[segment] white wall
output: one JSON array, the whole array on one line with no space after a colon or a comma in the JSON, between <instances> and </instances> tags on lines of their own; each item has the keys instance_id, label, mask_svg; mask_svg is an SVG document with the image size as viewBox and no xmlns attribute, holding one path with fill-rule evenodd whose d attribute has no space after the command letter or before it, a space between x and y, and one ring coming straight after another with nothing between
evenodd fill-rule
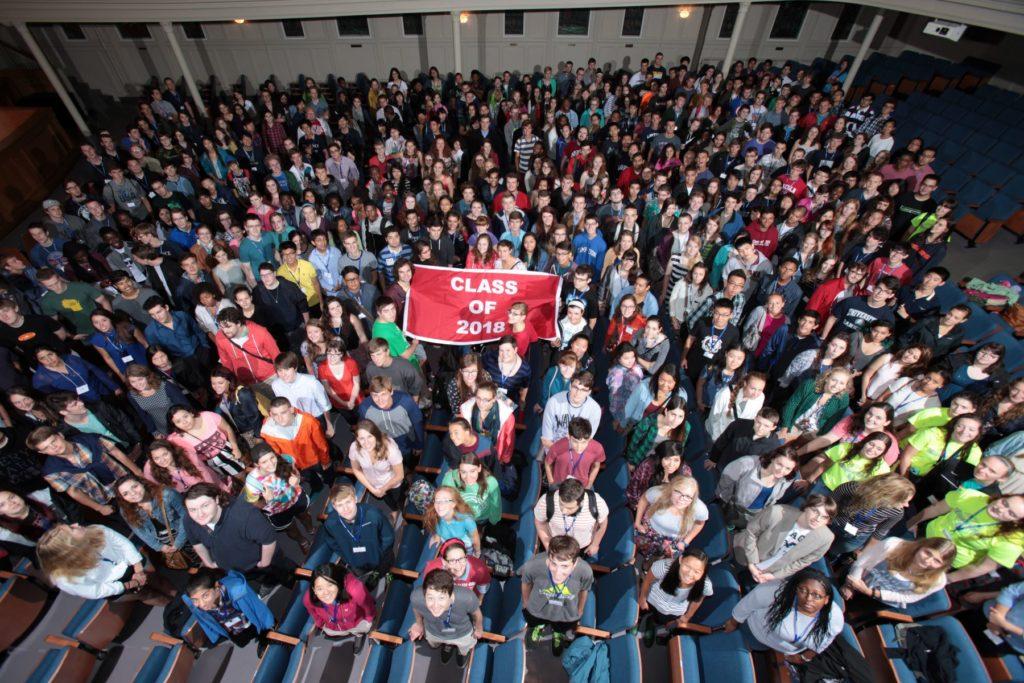
<instances>
[{"instance_id":1,"label":"white wall","mask_svg":"<svg viewBox=\"0 0 1024 683\"><path fill-rule=\"evenodd\" d=\"M285 39L279 22L204 24L206 40L187 41L179 25L176 32L196 79L206 80L213 73L225 84L234 83L243 73L256 83L273 72L282 83L294 80L300 72L323 78L329 73L351 77L360 72L383 77L393 65L410 76L433 65L445 72L454 68L450 15L428 15L424 17L425 36L404 37L400 15L370 18L370 38L338 38L334 19L304 20L305 39ZM688 19L681 19L675 7L646 8L641 37L621 37L623 9L592 10L589 36L557 36L557 12L526 12L524 36L505 37L503 13L473 14L462 28L463 72L478 68L488 75L506 69L523 71L569 59L580 65L592 56L616 69L625 63L635 70L641 58L663 50L670 65L684 54L694 54L703 12L711 12L702 61L723 59L729 40L717 38L725 6L696 6ZM181 75L160 26L150 24L151 40L135 41L121 39L114 25L83 25L86 41L68 41L58 26L33 28L45 52L70 75L109 95L122 96L138 93L138 87L152 76ZM776 5L752 5L736 56L809 61L820 55L838 56L854 53L872 10L863 9L851 39L834 44L829 40L840 9L839 4L823 3L811 7L798 40L773 41L767 39L776 11Z\"/></svg>"}]
</instances>

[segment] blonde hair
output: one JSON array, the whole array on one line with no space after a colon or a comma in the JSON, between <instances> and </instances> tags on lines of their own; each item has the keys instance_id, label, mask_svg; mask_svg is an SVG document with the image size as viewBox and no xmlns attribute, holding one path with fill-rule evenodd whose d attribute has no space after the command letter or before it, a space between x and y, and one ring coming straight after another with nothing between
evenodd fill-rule
<instances>
[{"instance_id":1,"label":"blonde hair","mask_svg":"<svg viewBox=\"0 0 1024 683\"><path fill-rule=\"evenodd\" d=\"M349 498L357 498L355 487L347 483L338 483L331 490L329 498L332 503L336 503Z\"/></svg>"},{"instance_id":2,"label":"blonde hair","mask_svg":"<svg viewBox=\"0 0 1024 683\"><path fill-rule=\"evenodd\" d=\"M53 527L39 539L36 550L41 567L46 574L52 579L60 578L73 579L83 575L92 569L100 562L102 549L106 544L103 528L97 525L86 527L84 537L80 539L72 538L70 525L61 524Z\"/></svg>"},{"instance_id":3,"label":"blonde hair","mask_svg":"<svg viewBox=\"0 0 1024 683\"><path fill-rule=\"evenodd\" d=\"M915 593L925 593L932 589L950 567L957 552L955 544L950 540L943 538L927 538L915 541L905 541L887 555L886 559L889 570L899 572L911 581ZM929 549L939 553L943 563L942 567L922 572L918 571L912 574L908 572L916 554L922 548Z\"/></svg>"},{"instance_id":4,"label":"blonde hair","mask_svg":"<svg viewBox=\"0 0 1024 683\"><path fill-rule=\"evenodd\" d=\"M853 495L847 507L843 512L852 512L875 509L898 507L914 496L916 489L914 484L907 478L897 473L891 472L863 480L855 488Z\"/></svg>"},{"instance_id":5,"label":"blonde hair","mask_svg":"<svg viewBox=\"0 0 1024 683\"><path fill-rule=\"evenodd\" d=\"M659 496L648 509L644 519L650 520L657 513L673 507L672 498L673 491L692 493L693 497L689 505L682 514L682 521L680 528L683 535L689 532L693 525L695 513L695 503L699 497L699 487L697 481L692 477L684 475L676 475L670 479L668 483L660 486Z\"/></svg>"}]
</instances>

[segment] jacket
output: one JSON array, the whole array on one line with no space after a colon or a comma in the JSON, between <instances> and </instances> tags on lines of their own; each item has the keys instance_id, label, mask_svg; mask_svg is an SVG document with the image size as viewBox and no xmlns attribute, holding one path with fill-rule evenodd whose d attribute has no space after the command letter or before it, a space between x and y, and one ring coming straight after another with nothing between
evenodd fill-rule
<instances>
[{"instance_id":1,"label":"jacket","mask_svg":"<svg viewBox=\"0 0 1024 683\"><path fill-rule=\"evenodd\" d=\"M75 393L78 386L87 386L87 391L78 394L83 401L92 402L101 401L103 397L113 394L119 387L104 371L95 365L75 355L67 354L61 358L70 371L66 374L50 370L40 365L36 369L32 382L33 388L46 394L58 391L69 391Z\"/></svg>"},{"instance_id":2,"label":"jacket","mask_svg":"<svg viewBox=\"0 0 1024 683\"><path fill-rule=\"evenodd\" d=\"M788 429L792 427L796 419L812 406L819 396L815 389L816 379L812 378L802 382L787 401L781 413L780 427ZM841 396L833 396L824 406L818 421L818 429L817 434L825 434L838 422L849 405L849 396L845 394Z\"/></svg>"},{"instance_id":3,"label":"jacket","mask_svg":"<svg viewBox=\"0 0 1024 683\"><path fill-rule=\"evenodd\" d=\"M844 277L838 277L827 281L818 286L812 294L804 310L807 311L817 311L823 324L830 315L839 293L843 291L847 284ZM859 296L862 290L859 288L853 292L852 296Z\"/></svg>"},{"instance_id":4,"label":"jacket","mask_svg":"<svg viewBox=\"0 0 1024 683\"><path fill-rule=\"evenodd\" d=\"M158 539L157 533L153 521L154 516L172 531L175 549L181 549L187 543L187 533L185 527L186 510L181 495L173 489L168 487L162 487L163 507L166 511L166 519L159 503L153 500L153 511L152 516L140 508L138 511L139 523L135 525L128 523L134 534L152 550L159 552L162 546Z\"/></svg>"},{"instance_id":5,"label":"jacket","mask_svg":"<svg viewBox=\"0 0 1024 683\"><path fill-rule=\"evenodd\" d=\"M734 461L723 469L716 491L716 496L721 500L727 503L732 503L744 509L748 509L750 504L754 501L761 492L762 486L758 480L760 465L760 456L745 456ZM775 503L786 493L792 483L793 479L781 479L775 483L763 507L767 507Z\"/></svg>"},{"instance_id":6,"label":"jacket","mask_svg":"<svg viewBox=\"0 0 1024 683\"><path fill-rule=\"evenodd\" d=\"M274 627L274 618L272 612L260 599L257 593L250 587L241 573L231 570L218 582L226 591L227 597L235 608L239 609L260 634ZM212 645L229 636L221 625L209 612L196 607L187 595L182 593L182 601L191 611Z\"/></svg>"},{"instance_id":7,"label":"jacket","mask_svg":"<svg viewBox=\"0 0 1024 683\"><path fill-rule=\"evenodd\" d=\"M774 550L778 548L795 523L801 512L799 509L786 505L776 504L765 508L751 519L747 527L736 535L733 546L737 563L745 567L752 562L760 562L771 556ZM786 578L823 557L833 542L834 534L826 525L812 531L767 569L776 579Z\"/></svg>"},{"instance_id":8,"label":"jacket","mask_svg":"<svg viewBox=\"0 0 1024 683\"><path fill-rule=\"evenodd\" d=\"M217 406L217 411L222 415L229 418L236 430L244 434L253 434L258 432L262 427L264 415L260 408L257 398L253 391L245 387L237 387L232 397L223 399Z\"/></svg>"},{"instance_id":9,"label":"jacket","mask_svg":"<svg viewBox=\"0 0 1024 683\"><path fill-rule=\"evenodd\" d=\"M312 587L303 595L303 604L317 628L327 627L334 631L345 631L353 629L362 621L373 622L376 612L376 607L373 595L369 593L361 581L352 572L345 575L344 588L349 597L348 601L340 604L336 603L330 606L312 603Z\"/></svg>"},{"instance_id":10,"label":"jacket","mask_svg":"<svg viewBox=\"0 0 1024 683\"><path fill-rule=\"evenodd\" d=\"M295 408L294 412L299 422L298 430L293 439L287 439L281 434L272 418L267 417L259 435L277 454L289 454L294 458L296 468L301 471L319 465L325 469L330 463L329 450L325 433L318 420L308 413Z\"/></svg>"},{"instance_id":11,"label":"jacket","mask_svg":"<svg viewBox=\"0 0 1024 683\"><path fill-rule=\"evenodd\" d=\"M588 637L581 637L574 640L572 644L568 647L562 659L562 665L569 677L570 683L610 683L610 665L608 645L603 641L595 641Z\"/></svg>"},{"instance_id":12,"label":"jacket","mask_svg":"<svg viewBox=\"0 0 1024 683\"><path fill-rule=\"evenodd\" d=\"M496 404L500 426L495 446L498 459L502 464L508 464L511 460L515 446L515 425L514 406L508 401L498 400ZM476 398L470 398L460 406L460 415L472 424L472 413Z\"/></svg>"},{"instance_id":13,"label":"jacket","mask_svg":"<svg viewBox=\"0 0 1024 683\"><path fill-rule=\"evenodd\" d=\"M266 328L249 321L246 325L250 334L241 347L225 336L222 330L217 332L215 343L221 364L234 373L240 383L247 385L264 381L274 376L274 360L280 352L278 345Z\"/></svg>"},{"instance_id":14,"label":"jacket","mask_svg":"<svg viewBox=\"0 0 1024 683\"><path fill-rule=\"evenodd\" d=\"M115 407L102 402L90 402L85 406L106 429L130 449L135 444L139 442L141 438L135 426L127 415ZM65 423L73 428L73 424Z\"/></svg>"},{"instance_id":15,"label":"jacket","mask_svg":"<svg viewBox=\"0 0 1024 683\"><path fill-rule=\"evenodd\" d=\"M315 546L311 555L324 546L339 554L345 565L355 569L387 569L391 561L391 550L394 544L394 529L388 517L378 508L371 505L360 504L357 509L358 530L352 532L352 526L344 522L333 506L328 506L327 518L322 525L322 533L317 535ZM366 548L364 552L356 553L354 547ZM356 546L356 536L359 540Z\"/></svg>"},{"instance_id":16,"label":"jacket","mask_svg":"<svg viewBox=\"0 0 1024 683\"><path fill-rule=\"evenodd\" d=\"M634 428L630 437L624 454L627 462L635 466L639 464L648 454L654 446L658 428L657 423L658 411L640 420ZM690 431L690 424L687 420L683 437L681 441L684 446Z\"/></svg>"}]
</instances>

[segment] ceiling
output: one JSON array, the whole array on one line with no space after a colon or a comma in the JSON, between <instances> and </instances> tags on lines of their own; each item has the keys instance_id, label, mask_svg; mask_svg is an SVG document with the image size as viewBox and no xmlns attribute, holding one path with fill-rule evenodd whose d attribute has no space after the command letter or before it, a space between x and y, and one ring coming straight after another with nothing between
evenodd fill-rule
<instances>
[{"instance_id":1,"label":"ceiling","mask_svg":"<svg viewBox=\"0 0 1024 683\"><path fill-rule=\"evenodd\" d=\"M246 0L208 0L204 1L164 0L157 2L140 2L136 0L49 0L35 3L15 2L0 2L0 23L82 23L224 21L240 18L261 20L414 13L446 13L454 10L483 11L564 9L570 3L547 0L388 0ZM1012 33L1024 35L1024 4L1019 0L866 0L862 5L907 12L918 15L949 20ZM642 3L646 6L719 4L703 0L652 0ZM623 7L631 4L623 0L588 0L586 6L593 9Z\"/></svg>"}]
</instances>

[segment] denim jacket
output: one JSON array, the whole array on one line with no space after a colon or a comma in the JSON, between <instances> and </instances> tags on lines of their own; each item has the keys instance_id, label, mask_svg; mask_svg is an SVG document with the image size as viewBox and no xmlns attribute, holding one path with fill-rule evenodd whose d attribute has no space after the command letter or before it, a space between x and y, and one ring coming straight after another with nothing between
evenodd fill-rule
<instances>
[{"instance_id":1,"label":"denim jacket","mask_svg":"<svg viewBox=\"0 0 1024 683\"><path fill-rule=\"evenodd\" d=\"M136 525L129 524L134 534L149 547L156 551L160 551L162 545L159 541L156 530L152 520L154 515L162 523L170 529L173 535L175 549L180 549L187 543L187 536L184 522L187 513L182 499L179 493L172 488L162 487L163 505L168 519L164 519L163 513L159 504L153 500L153 517L140 507L138 511L140 523Z\"/></svg>"}]
</instances>

